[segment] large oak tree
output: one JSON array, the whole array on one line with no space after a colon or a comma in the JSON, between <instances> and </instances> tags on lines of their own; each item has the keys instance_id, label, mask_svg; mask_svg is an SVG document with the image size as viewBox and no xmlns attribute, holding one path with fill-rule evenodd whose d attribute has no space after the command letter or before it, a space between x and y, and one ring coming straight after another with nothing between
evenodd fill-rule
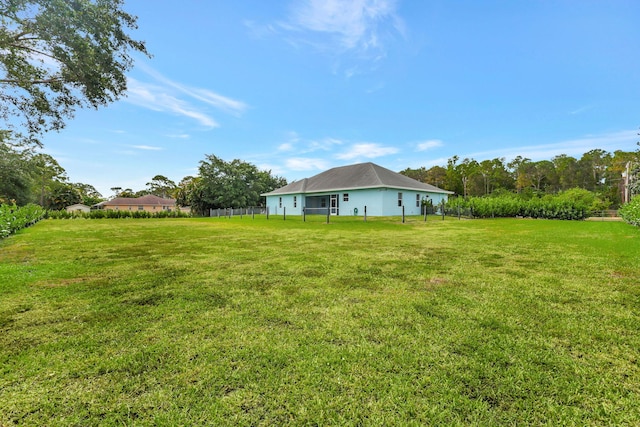
<instances>
[{"instance_id":1,"label":"large oak tree","mask_svg":"<svg viewBox=\"0 0 640 427\"><path fill-rule=\"evenodd\" d=\"M123 10L123 0L0 0L0 121L0 129L14 131L13 139L24 142L40 144L40 137L45 131L63 129L66 120L72 117L75 110L80 107L100 107L119 99L126 91L126 73L133 65L132 53L139 52L148 55L144 42L133 40L127 31L137 29L136 18Z\"/></svg>"}]
</instances>

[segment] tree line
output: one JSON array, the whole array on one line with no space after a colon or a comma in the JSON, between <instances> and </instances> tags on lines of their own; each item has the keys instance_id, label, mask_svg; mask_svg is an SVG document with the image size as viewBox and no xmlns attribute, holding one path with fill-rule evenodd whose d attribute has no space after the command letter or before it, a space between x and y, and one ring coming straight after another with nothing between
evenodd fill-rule
<instances>
[{"instance_id":1,"label":"tree line","mask_svg":"<svg viewBox=\"0 0 640 427\"><path fill-rule=\"evenodd\" d=\"M629 188L631 194L640 193L640 180L636 179L640 168L640 150L634 152L616 151L611 153L596 148L577 158L562 154L550 160L535 161L519 156L508 162L503 157L482 161L454 156L448 160L446 166L401 170L402 174L449 191L465 198L504 193L514 193L526 198L560 193L570 189L579 188L593 192L607 207L618 208L626 199L625 190ZM163 175L155 175L145 188L135 191L129 188L112 187L113 195L119 197L139 197L150 193L164 198L174 198L180 206L191 206L195 213L202 214L211 209L232 207L239 208L264 205L265 199L259 195L288 184L286 179L260 169L251 163L237 159L226 161L214 155L207 155L200 163L197 175L184 177L178 184ZM66 172L52 156L36 152L31 148L8 142L5 134L0 133L0 202L22 204L35 203L47 209L59 210L76 203L82 203L90 206L106 199L90 184L70 182Z\"/></svg>"},{"instance_id":2,"label":"tree line","mask_svg":"<svg viewBox=\"0 0 640 427\"><path fill-rule=\"evenodd\" d=\"M65 172L52 156L34 153L34 147L42 147L40 139L48 131L62 129L78 108L99 108L119 99L126 91L126 72L133 67L135 55L150 56L144 41L134 39L128 34L137 28L137 18L123 10L124 0L89 1L20 0L0 3L0 18L4 24L0 29L0 163L0 203L12 201L22 206L33 201L48 209L59 209L74 203L94 204L104 199L91 184L69 182ZM528 197L558 193L573 188L581 188L592 192L613 207L617 207L627 200L626 188L632 194L640 193L640 152L615 151L611 153L596 148L579 157L560 155L550 160L536 161L520 156L508 162L502 157L482 161L454 156L443 166L402 170L403 174L454 192L462 197L487 195L505 191ZM192 206L197 213L220 207L243 207L261 204L260 194L286 184L286 180L240 160L226 162L210 154L200 164L199 175L186 177L176 184L162 175L156 175L145 189L134 191L113 186L112 191L120 197L133 197L145 194L176 197L179 204ZM34 52L42 59L34 62Z\"/></svg>"},{"instance_id":3,"label":"tree line","mask_svg":"<svg viewBox=\"0 0 640 427\"><path fill-rule=\"evenodd\" d=\"M150 194L165 198L174 198L180 206L191 206L194 212L202 214L211 209L234 207L239 208L264 205L265 199L259 195L288 184L285 178L272 175L271 171L261 170L253 164L237 159L226 161L214 155L208 155L200 163L198 176L185 176L178 184L163 175L156 175L147 183L145 188L135 191L129 188L111 187L115 197L138 197ZM80 203L91 206L106 199L90 184L70 182L66 172L53 157L47 154L37 153L32 149L21 144L14 145L0 138L0 202L22 206L33 203L50 210L60 210L73 204Z\"/></svg>"},{"instance_id":4,"label":"tree line","mask_svg":"<svg viewBox=\"0 0 640 427\"><path fill-rule=\"evenodd\" d=\"M535 161L519 156L508 162L502 157L480 161L470 158L461 159L456 155L447 160L447 166L434 166L428 169L424 167L416 169L407 168L399 173L453 192L462 197L477 197L489 195L498 192L512 192L528 197L559 193L574 188L581 188L592 192L612 207L618 207L628 200L625 194L627 188L640 193L637 177L640 164L640 151L628 152L618 150L612 153L599 149L593 149L577 158L563 154L555 156L550 160Z\"/></svg>"},{"instance_id":5,"label":"tree line","mask_svg":"<svg viewBox=\"0 0 640 427\"><path fill-rule=\"evenodd\" d=\"M32 149L21 146L15 146L3 140L0 133L0 203L8 203L23 206L31 203L35 203L46 209L58 210L77 203L92 205L103 200L102 195L90 184L70 182L66 172L53 157L47 154L37 153Z\"/></svg>"},{"instance_id":6,"label":"tree line","mask_svg":"<svg viewBox=\"0 0 640 427\"><path fill-rule=\"evenodd\" d=\"M265 198L260 195L288 184L285 178L273 175L269 170L261 170L256 166L248 162L238 159L226 161L214 155L207 155L200 163L197 176L185 176L178 184L162 175L157 175L148 183L145 189L138 191L116 187L110 188L119 197L138 197L148 194L152 194L162 197L174 197L179 206L191 206L193 213L204 214L210 209L227 208L242 208L260 206L265 205Z\"/></svg>"}]
</instances>

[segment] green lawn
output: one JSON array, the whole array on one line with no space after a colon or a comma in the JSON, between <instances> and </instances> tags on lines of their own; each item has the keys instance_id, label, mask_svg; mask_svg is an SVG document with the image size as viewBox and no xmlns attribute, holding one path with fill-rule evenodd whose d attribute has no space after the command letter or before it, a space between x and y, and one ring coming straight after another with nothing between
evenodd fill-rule
<instances>
[{"instance_id":1,"label":"green lawn","mask_svg":"<svg viewBox=\"0 0 640 427\"><path fill-rule=\"evenodd\" d=\"M318 219L235 219L47 220L0 242L0 426L21 425L385 425L640 425L640 230L620 222L575 222L503 219L463 221L375 219L339 218L328 225Z\"/></svg>"}]
</instances>

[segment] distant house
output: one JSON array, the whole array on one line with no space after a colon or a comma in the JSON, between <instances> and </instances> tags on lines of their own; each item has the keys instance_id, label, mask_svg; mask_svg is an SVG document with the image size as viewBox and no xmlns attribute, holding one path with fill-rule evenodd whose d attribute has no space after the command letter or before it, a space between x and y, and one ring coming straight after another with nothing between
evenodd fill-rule
<instances>
[{"instance_id":1,"label":"distant house","mask_svg":"<svg viewBox=\"0 0 640 427\"><path fill-rule=\"evenodd\" d=\"M141 211L146 211L151 213L165 211L173 211L177 208L175 199L163 198L153 195L146 195L138 198L128 198L118 197L111 200L99 203L93 206L97 209L112 210Z\"/></svg>"},{"instance_id":2,"label":"distant house","mask_svg":"<svg viewBox=\"0 0 640 427\"><path fill-rule=\"evenodd\" d=\"M331 215L363 215L365 208L368 216L392 216L401 215L404 206L405 215L420 215L423 200L430 201L435 205L448 198L452 192L418 181L369 162L353 165L333 168L312 177L293 182L285 186L265 194L270 213L279 213L286 209L286 214L301 215L304 209L309 213L327 214L327 209Z\"/></svg>"},{"instance_id":3,"label":"distant house","mask_svg":"<svg viewBox=\"0 0 640 427\"><path fill-rule=\"evenodd\" d=\"M82 204L75 204L73 205L67 206L65 209L66 211L72 213L76 212L75 213L79 212L86 213L90 212L90 207L86 205Z\"/></svg>"}]
</instances>

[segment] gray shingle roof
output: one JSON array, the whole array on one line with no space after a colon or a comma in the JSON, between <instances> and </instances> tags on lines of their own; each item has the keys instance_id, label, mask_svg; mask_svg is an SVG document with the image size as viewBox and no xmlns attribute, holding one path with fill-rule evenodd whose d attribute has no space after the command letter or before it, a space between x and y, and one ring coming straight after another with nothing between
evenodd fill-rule
<instances>
[{"instance_id":1,"label":"gray shingle roof","mask_svg":"<svg viewBox=\"0 0 640 427\"><path fill-rule=\"evenodd\" d=\"M285 186L263 195L268 195L310 193L375 188L390 188L423 191L435 193L453 194L452 192L444 190L429 184L423 183L370 162L333 168L312 177L293 182Z\"/></svg>"},{"instance_id":2,"label":"gray shingle roof","mask_svg":"<svg viewBox=\"0 0 640 427\"><path fill-rule=\"evenodd\" d=\"M148 205L167 206L171 206L175 204L175 199L163 198L153 195L146 195L141 197L135 198L126 198L118 197L108 201L99 203L98 205L107 206L118 206L141 205Z\"/></svg>"}]
</instances>

